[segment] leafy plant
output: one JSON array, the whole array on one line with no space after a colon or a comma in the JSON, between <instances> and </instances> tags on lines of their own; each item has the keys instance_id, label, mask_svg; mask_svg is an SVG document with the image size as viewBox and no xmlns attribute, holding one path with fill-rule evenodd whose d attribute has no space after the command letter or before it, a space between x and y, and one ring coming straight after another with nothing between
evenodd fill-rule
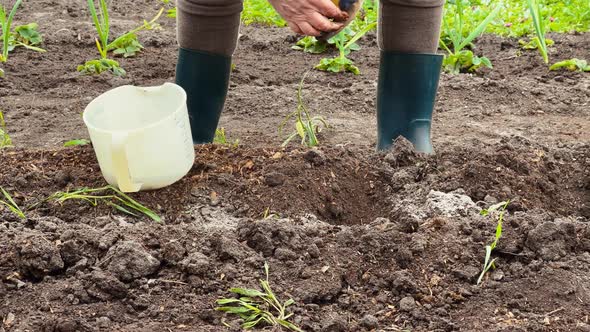
<instances>
[{"instance_id":1,"label":"leafy plant","mask_svg":"<svg viewBox=\"0 0 590 332\"><path fill-rule=\"evenodd\" d=\"M375 28L376 24L375 22L364 27L364 29L356 33L348 42L344 43L345 29L332 39L339 50L339 56L334 58L325 58L321 59L319 64L314 67L319 70L338 73L338 72L347 71L356 75L360 74L360 70L354 65L353 61L345 57L353 50L358 49L357 41L369 31Z\"/></svg>"},{"instance_id":2,"label":"leafy plant","mask_svg":"<svg viewBox=\"0 0 590 332\"><path fill-rule=\"evenodd\" d=\"M63 146L65 147L80 146L87 145L91 143L89 140L85 139L74 139L76 140L72 140L65 142Z\"/></svg>"},{"instance_id":3,"label":"leafy plant","mask_svg":"<svg viewBox=\"0 0 590 332\"><path fill-rule=\"evenodd\" d=\"M12 212L21 219L26 219L26 215L24 213L20 208L15 202L12 197L4 188L0 187L0 191L4 197L6 199L4 200L0 199L0 205L4 205L5 206Z\"/></svg>"},{"instance_id":4,"label":"leafy plant","mask_svg":"<svg viewBox=\"0 0 590 332\"><path fill-rule=\"evenodd\" d=\"M12 141L7 131L6 127L6 123L4 119L4 116L2 111L0 111L0 149L12 146Z\"/></svg>"},{"instance_id":5,"label":"leafy plant","mask_svg":"<svg viewBox=\"0 0 590 332\"><path fill-rule=\"evenodd\" d=\"M12 22L16 13L18 8L22 2L22 0L17 0L13 6L7 17L6 13L6 9L0 4L0 25L2 32L0 36L2 39L2 52L0 55L0 62L6 63L8 59L8 54L10 45L9 43L12 35L11 30Z\"/></svg>"},{"instance_id":6,"label":"leafy plant","mask_svg":"<svg viewBox=\"0 0 590 332\"><path fill-rule=\"evenodd\" d=\"M448 53L443 60L443 68L448 72L455 74L462 72L472 72L483 66L492 68L491 62L488 58L475 56L472 51L465 49L474 39L482 34L490 22L497 16L500 11L501 7L497 6L479 23L475 29L465 36L463 27L464 21L464 12L462 0L456 0L454 3L456 7L453 26L451 26L446 16L443 20L443 35L449 39L451 48L442 37L440 43L441 47L445 49Z\"/></svg>"},{"instance_id":7,"label":"leafy plant","mask_svg":"<svg viewBox=\"0 0 590 332\"><path fill-rule=\"evenodd\" d=\"M38 30L38 23L31 23L15 27L14 32L11 37L9 44L9 51L11 51L16 47L20 46L39 52L46 52L45 50L35 46L41 44L43 40L41 35Z\"/></svg>"},{"instance_id":8,"label":"leafy plant","mask_svg":"<svg viewBox=\"0 0 590 332\"><path fill-rule=\"evenodd\" d=\"M541 16L540 3L536 0L527 0L527 2L535 31L536 35L533 39L537 43L539 51L541 54L545 63L549 62L547 46L545 35L546 33L546 22Z\"/></svg>"},{"instance_id":9,"label":"leafy plant","mask_svg":"<svg viewBox=\"0 0 590 332\"><path fill-rule=\"evenodd\" d=\"M260 280L262 291L254 289L238 288L231 288L230 292L239 296L239 298L225 298L215 301L219 306L215 310L237 315L243 320L242 327L245 329L251 329L259 325L266 324L275 327L283 327L293 331L302 332L301 329L288 320L294 315L287 312L288 307L294 304L294 300L290 299L282 303L277 298L270 287L269 278L269 266L265 262L264 267L266 278Z\"/></svg>"},{"instance_id":10,"label":"leafy plant","mask_svg":"<svg viewBox=\"0 0 590 332\"><path fill-rule=\"evenodd\" d=\"M319 141L316 135L321 131L322 127L328 128L328 125L324 118L320 116L316 116L312 117L303 100L302 92L304 84L304 81L308 73L307 71L301 80L298 88L297 97L298 102L297 109L286 117L279 127L279 135L283 137L283 131L288 122L293 118L295 119L295 131L286 138L282 144L282 146L286 146L294 139L298 136L301 138L301 144L309 147L313 147L319 145Z\"/></svg>"},{"instance_id":11,"label":"leafy plant","mask_svg":"<svg viewBox=\"0 0 590 332\"><path fill-rule=\"evenodd\" d=\"M216 144L228 146L235 148L239 146L239 139L235 139L232 143L229 142L226 135L225 128L217 128L215 134L214 139L214 143Z\"/></svg>"},{"instance_id":12,"label":"leafy plant","mask_svg":"<svg viewBox=\"0 0 590 332\"><path fill-rule=\"evenodd\" d=\"M144 214L156 222L160 222L161 219L158 215L148 208L139 203L113 186L108 185L100 188L83 188L72 191L64 192L58 192L50 196L47 200L54 200L60 203L70 200L80 200L88 202L93 206L97 206L100 201L104 202L108 205L124 213L137 217L139 213Z\"/></svg>"},{"instance_id":13,"label":"leafy plant","mask_svg":"<svg viewBox=\"0 0 590 332\"><path fill-rule=\"evenodd\" d=\"M126 72L117 61L108 58L108 52L112 51L116 54L122 55L126 57L135 55L142 48L137 39L136 33L142 30L150 30L158 27L155 23L159 18L165 9L163 7L154 18L149 22L144 20L142 25L118 37L111 43L109 43L110 25L109 15L106 0L99 0L98 12L94 0L87 0L91 16L98 36L95 40L97 49L101 58L88 61L84 64L77 67L77 70L83 74L100 74L106 71L110 72L116 76L124 76Z\"/></svg>"},{"instance_id":14,"label":"leafy plant","mask_svg":"<svg viewBox=\"0 0 590 332\"><path fill-rule=\"evenodd\" d=\"M502 235L504 214L508 205L509 205L510 201L509 200L492 206L488 209L482 210L480 214L486 217L496 211L499 211L499 213L495 235L495 240L489 245L485 246L486 253L482 272L479 277L477 281L478 286L482 281L484 276L491 268L495 268L495 264L496 258L491 259L491 255L493 251L496 247Z\"/></svg>"},{"instance_id":15,"label":"leafy plant","mask_svg":"<svg viewBox=\"0 0 590 332\"><path fill-rule=\"evenodd\" d=\"M550 70L556 70L563 69L561 68L571 71L573 71L590 72L590 66L586 60L576 59L578 58L572 58L574 59L570 59L558 62L554 64L550 67Z\"/></svg>"}]
</instances>

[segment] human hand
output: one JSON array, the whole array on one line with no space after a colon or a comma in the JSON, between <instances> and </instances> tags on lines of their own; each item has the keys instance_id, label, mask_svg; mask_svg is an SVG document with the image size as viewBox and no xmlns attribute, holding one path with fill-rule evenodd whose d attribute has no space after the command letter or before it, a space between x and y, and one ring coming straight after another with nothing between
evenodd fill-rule
<instances>
[{"instance_id":1,"label":"human hand","mask_svg":"<svg viewBox=\"0 0 590 332\"><path fill-rule=\"evenodd\" d=\"M290 28L296 33L311 36L320 36L322 32L329 32L336 31L342 28L343 24L337 22L342 21L347 21L349 17L348 13L341 11L331 0L268 0L277 11L287 22Z\"/></svg>"}]
</instances>

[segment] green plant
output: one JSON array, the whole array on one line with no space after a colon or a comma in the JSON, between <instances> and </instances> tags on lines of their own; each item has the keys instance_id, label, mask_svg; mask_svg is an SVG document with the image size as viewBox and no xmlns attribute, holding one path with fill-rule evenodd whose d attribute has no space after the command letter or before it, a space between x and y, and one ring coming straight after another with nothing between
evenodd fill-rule
<instances>
[{"instance_id":1,"label":"green plant","mask_svg":"<svg viewBox=\"0 0 590 332\"><path fill-rule=\"evenodd\" d=\"M12 146L12 141L7 131L6 127L6 123L4 119L4 116L2 111L0 111L0 149Z\"/></svg>"},{"instance_id":2,"label":"green plant","mask_svg":"<svg viewBox=\"0 0 590 332\"><path fill-rule=\"evenodd\" d=\"M74 139L76 140L72 140L65 142L63 146L65 147L80 146L87 145L91 143L89 140L85 139Z\"/></svg>"},{"instance_id":3,"label":"green plant","mask_svg":"<svg viewBox=\"0 0 590 332\"><path fill-rule=\"evenodd\" d=\"M545 37L546 33L546 22L541 16L540 3L536 0L527 0L528 5L534 28L536 35L533 39L537 43L539 51L541 54L545 63L549 63L548 53L546 39Z\"/></svg>"},{"instance_id":4,"label":"green plant","mask_svg":"<svg viewBox=\"0 0 590 332\"><path fill-rule=\"evenodd\" d=\"M282 303L277 298L270 287L269 278L269 266L265 262L264 267L266 278L260 280L262 291L254 289L240 288L231 288L230 292L239 296L239 298L223 298L216 301L219 306L215 310L237 315L243 320L242 327L245 329L251 329L259 325L266 324L275 327L283 327L293 331L303 332L300 328L288 321L294 314L287 312L288 307L294 304L294 300L290 299Z\"/></svg>"},{"instance_id":5,"label":"green plant","mask_svg":"<svg viewBox=\"0 0 590 332\"><path fill-rule=\"evenodd\" d=\"M5 200L0 199L0 205L4 205L5 206L12 212L20 218L22 219L26 219L26 217L24 213L20 208L15 202L12 197L6 190L1 187L0 186L0 191L3 195L5 199Z\"/></svg>"},{"instance_id":6,"label":"green plant","mask_svg":"<svg viewBox=\"0 0 590 332\"><path fill-rule=\"evenodd\" d=\"M474 39L482 34L490 22L497 16L500 11L501 7L497 5L466 37L464 31L464 10L462 0L456 0L454 3L456 7L454 18L454 25L451 26L446 15L443 21L443 35L446 38L441 38L439 45L448 52L443 61L443 68L448 72L455 74L462 72L472 72L483 66L492 68L491 62L488 58L476 56L472 51L465 48L471 44ZM446 44L450 42L452 49Z\"/></svg>"},{"instance_id":7,"label":"green plant","mask_svg":"<svg viewBox=\"0 0 590 332\"><path fill-rule=\"evenodd\" d=\"M499 211L498 219L496 228L495 237L494 241L489 245L485 246L486 252L483 269L477 281L478 286L482 281L484 276L491 268L495 268L495 264L496 258L491 259L491 255L493 251L496 247L502 235L504 215L507 207L511 201L507 201L494 205L487 209L482 210L480 214L486 217L496 211Z\"/></svg>"},{"instance_id":8,"label":"green plant","mask_svg":"<svg viewBox=\"0 0 590 332\"><path fill-rule=\"evenodd\" d=\"M230 143L227 138L225 128L217 128L215 134L214 139L214 143L216 144L228 146L235 148L239 146L239 139L235 139L234 141Z\"/></svg>"},{"instance_id":9,"label":"green plant","mask_svg":"<svg viewBox=\"0 0 590 332\"><path fill-rule=\"evenodd\" d=\"M369 31L375 28L376 24L374 23L364 26L363 30L358 31L352 38L345 43L346 28L340 33L332 38L332 39L339 51L339 56L334 58L325 58L321 59L319 64L314 67L319 70L338 73L338 72L347 71L356 75L360 74L360 70L354 65L353 61L345 57L353 50L358 49L357 41Z\"/></svg>"},{"instance_id":10,"label":"green plant","mask_svg":"<svg viewBox=\"0 0 590 332\"><path fill-rule=\"evenodd\" d=\"M16 13L18 8L22 2L22 0L17 0L13 6L7 17L6 13L6 9L0 4L0 25L2 32L0 36L2 39L2 52L0 55L0 62L6 63L8 59L8 54L10 45L9 43L12 36L11 30L12 22Z\"/></svg>"},{"instance_id":11,"label":"green plant","mask_svg":"<svg viewBox=\"0 0 590 332\"><path fill-rule=\"evenodd\" d=\"M324 118L320 116L316 116L312 117L303 100L302 92L304 84L304 81L308 73L307 71L301 80L299 84L297 95L297 100L298 102L297 109L286 117L279 127L279 135L283 137L283 131L288 122L293 118L295 119L295 131L287 136L281 146L285 146L298 136L301 138L301 144L309 147L313 147L319 145L319 141L316 135L321 131L322 127L328 128L328 125Z\"/></svg>"},{"instance_id":12,"label":"green plant","mask_svg":"<svg viewBox=\"0 0 590 332\"><path fill-rule=\"evenodd\" d=\"M161 218L155 213L153 211L134 200L129 196L125 194L115 187L109 185L101 188L83 188L72 191L64 192L57 192L50 196L47 200L54 200L60 203L70 200L80 200L88 202L93 206L97 206L100 201L104 202L108 205L124 213L137 217L139 213L144 214L156 222L160 222Z\"/></svg>"},{"instance_id":13,"label":"green plant","mask_svg":"<svg viewBox=\"0 0 590 332\"><path fill-rule=\"evenodd\" d=\"M99 0L98 12L94 0L87 0L89 9L98 37L95 41L97 49L101 58L88 61L84 64L77 67L77 70L83 74L100 74L106 71L110 72L116 76L124 76L126 72L117 61L108 58L108 52L112 51L116 54L122 55L126 57L135 55L142 47L137 38L136 33L142 30L150 30L158 27L155 23L163 13L164 9L162 8L153 19L149 22L145 20L142 25L118 37L111 43L109 43L110 25L109 15L106 0Z\"/></svg>"},{"instance_id":14,"label":"green plant","mask_svg":"<svg viewBox=\"0 0 590 332\"><path fill-rule=\"evenodd\" d=\"M558 62L550 66L550 70L556 70L563 69L561 68L571 71L573 71L590 72L590 66L586 60L576 59L578 58L572 58L574 59L570 59Z\"/></svg>"},{"instance_id":15,"label":"green plant","mask_svg":"<svg viewBox=\"0 0 590 332\"><path fill-rule=\"evenodd\" d=\"M21 46L31 50L43 53L47 51L36 46L42 44L42 37L38 30L38 23L31 23L29 24L15 27L14 31L11 35L9 39L9 44L8 51L11 52L17 47Z\"/></svg>"},{"instance_id":16,"label":"green plant","mask_svg":"<svg viewBox=\"0 0 590 332\"><path fill-rule=\"evenodd\" d=\"M91 75L94 74L100 74L106 71L109 71L116 76L122 76L126 73L124 69L120 67L119 63L114 60L108 59L108 44L110 29L110 23L108 10L106 0L99 0L99 11L97 12L95 4L93 0L87 0L90 13L98 36L95 40L96 46L101 58L88 61L84 64L77 67L77 70L83 74Z\"/></svg>"}]
</instances>

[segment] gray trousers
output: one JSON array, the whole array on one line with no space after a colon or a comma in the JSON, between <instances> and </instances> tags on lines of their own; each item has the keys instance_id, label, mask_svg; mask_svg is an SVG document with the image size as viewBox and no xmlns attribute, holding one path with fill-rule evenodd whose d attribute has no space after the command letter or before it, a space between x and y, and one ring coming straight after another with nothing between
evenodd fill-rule
<instances>
[{"instance_id":1,"label":"gray trousers","mask_svg":"<svg viewBox=\"0 0 590 332\"><path fill-rule=\"evenodd\" d=\"M380 13L378 29L378 42L381 50L405 53L422 53L435 54L437 49L441 24L444 0L380 0ZM221 55L232 56L237 45L237 39L240 23L240 14L243 7L242 0L177 0L178 42L181 47Z\"/></svg>"}]
</instances>

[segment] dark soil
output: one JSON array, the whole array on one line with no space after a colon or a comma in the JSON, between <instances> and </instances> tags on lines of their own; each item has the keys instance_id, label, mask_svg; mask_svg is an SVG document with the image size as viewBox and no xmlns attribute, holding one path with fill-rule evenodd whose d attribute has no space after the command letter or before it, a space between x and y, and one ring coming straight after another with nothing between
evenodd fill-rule
<instances>
[{"instance_id":1,"label":"dark soil","mask_svg":"<svg viewBox=\"0 0 590 332\"><path fill-rule=\"evenodd\" d=\"M389 153L374 154L374 114L378 52L373 34L365 38L363 50L353 55L362 72L360 77L311 72L304 93L312 109L327 118L332 127L322 135L322 149L281 148L276 126L296 106L295 89L302 75L321 58L289 50L294 37L284 28L244 27L235 59L236 67L222 124L233 138L240 138L241 147L199 146L191 174L169 188L131 195L163 217L162 223L126 215L102 203L95 207L77 200L60 204L44 199L58 191L105 186L91 147L59 148L66 140L87 137L80 115L88 101L110 88L125 84L154 85L173 80L175 57L174 21L163 20L163 31L140 34L146 49L138 58L120 60L129 73L125 78L79 76L74 67L95 56L93 31L83 2L39 0L19 13L19 24L27 17L40 23L48 53L15 52L6 67L7 79L0 82L0 103L16 148L0 151L0 183L26 212L27 220L20 220L6 209L0 210L0 331L239 331L239 322L214 310L216 299L229 296L229 287L257 287L266 261L271 266L270 282L280 299L294 298L293 322L307 331L590 331L590 75L548 71L535 52L517 56L517 41L487 35L479 39L476 51L489 57L496 68L477 75L443 76L434 127L436 156L419 156L401 139ZM128 29L158 11L155 1L125 0L114 4L114 34ZM493 242L498 214L482 217L479 210L510 198L502 237L493 255L497 268L484 277L482 285L475 285L483 264L485 245ZM555 35L551 57L555 60L590 57L590 34Z\"/></svg>"}]
</instances>

